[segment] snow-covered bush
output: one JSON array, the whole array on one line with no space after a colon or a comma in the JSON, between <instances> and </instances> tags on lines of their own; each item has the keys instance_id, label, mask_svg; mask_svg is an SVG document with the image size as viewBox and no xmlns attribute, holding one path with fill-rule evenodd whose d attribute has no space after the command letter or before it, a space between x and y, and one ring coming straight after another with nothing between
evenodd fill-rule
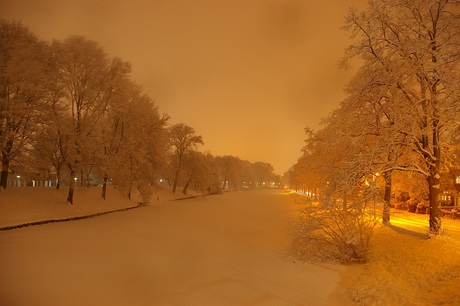
<instances>
[{"instance_id":1,"label":"snow-covered bush","mask_svg":"<svg viewBox=\"0 0 460 306\"><path fill-rule=\"evenodd\" d=\"M424 199L417 204L417 207L415 212L421 214L426 214L428 210L429 206L429 201Z\"/></svg>"},{"instance_id":2,"label":"snow-covered bush","mask_svg":"<svg viewBox=\"0 0 460 306\"><path fill-rule=\"evenodd\" d=\"M408 209L407 207L408 212L415 213L417 209L417 206L420 201L421 200L417 198L413 198L409 200L408 199L407 205Z\"/></svg>"},{"instance_id":3,"label":"snow-covered bush","mask_svg":"<svg viewBox=\"0 0 460 306\"><path fill-rule=\"evenodd\" d=\"M369 248L369 242L377 221L376 213L374 209L370 209L365 203L344 206L321 202L314 205L307 205L301 209L299 220L291 226L291 251L293 256L297 259L311 262L328 261L347 263L352 262L366 262Z\"/></svg>"},{"instance_id":4,"label":"snow-covered bush","mask_svg":"<svg viewBox=\"0 0 460 306\"><path fill-rule=\"evenodd\" d=\"M142 202L142 204L146 205L150 203L153 192L153 186L150 184L144 183L142 182L138 184L137 188L139 192L140 198Z\"/></svg>"},{"instance_id":5,"label":"snow-covered bush","mask_svg":"<svg viewBox=\"0 0 460 306\"><path fill-rule=\"evenodd\" d=\"M399 191L397 196L391 199L390 206L394 208L402 210L406 210L408 209L408 205L407 203L410 199L409 193L405 191Z\"/></svg>"}]
</instances>

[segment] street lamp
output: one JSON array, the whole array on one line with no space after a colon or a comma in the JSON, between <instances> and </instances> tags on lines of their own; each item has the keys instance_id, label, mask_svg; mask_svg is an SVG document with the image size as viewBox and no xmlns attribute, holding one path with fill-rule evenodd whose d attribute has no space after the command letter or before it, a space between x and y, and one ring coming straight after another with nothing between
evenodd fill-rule
<instances>
[{"instance_id":1,"label":"street lamp","mask_svg":"<svg viewBox=\"0 0 460 306\"><path fill-rule=\"evenodd\" d=\"M16 176L17 178L17 187L20 187L20 177L22 176L18 175Z\"/></svg>"}]
</instances>

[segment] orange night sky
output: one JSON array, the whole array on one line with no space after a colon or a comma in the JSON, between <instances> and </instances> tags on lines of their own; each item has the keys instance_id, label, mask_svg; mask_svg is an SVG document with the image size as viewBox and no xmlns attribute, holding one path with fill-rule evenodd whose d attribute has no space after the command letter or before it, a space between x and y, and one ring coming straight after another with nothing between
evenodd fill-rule
<instances>
[{"instance_id":1,"label":"orange night sky","mask_svg":"<svg viewBox=\"0 0 460 306\"><path fill-rule=\"evenodd\" d=\"M162 112L172 116L171 123L183 122L193 127L205 140L204 150L216 155L233 155L245 160L272 163L277 174L283 174L300 156L305 126L316 127L344 97L343 89L353 72L341 70L336 66L349 42L349 33L340 29L349 6L363 8L366 0L338 0L322 1L300 0L70 0L3 0L0 4L0 18L19 20L43 40L61 39L71 35L81 35L96 41L112 56L117 56L132 64L133 77L156 102Z\"/></svg>"}]
</instances>

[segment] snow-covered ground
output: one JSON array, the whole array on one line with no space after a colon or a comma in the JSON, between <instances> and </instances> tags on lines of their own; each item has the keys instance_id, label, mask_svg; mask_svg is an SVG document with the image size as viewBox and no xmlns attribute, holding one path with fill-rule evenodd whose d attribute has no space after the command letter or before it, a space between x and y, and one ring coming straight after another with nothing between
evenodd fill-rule
<instances>
[{"instance_id":1,"label":"snow-covered ground","mask_svg":"<svg viewBox=\"0 0 460 306\"><path fill-rule=\"evenodd\" d=\"M127 208L136 207L141 200L138 194L134 194L131 201L121 195L119 191L113 188L109 187L106 194L106 200L102 200L102 188L92 188L80 187L75 189L74 200L74 205L68 205L66 202L68 190L66 186L59 190L53 188L39 187L35 188L25 187L23 188L9 188L0 192L0 227L15 226L20 224L31 223L46 220L56 220L93 214ZM197 194L184 195L180 192L173 194L167 186L161 186L153 192L152 199L153 204L193 196Z\"/></svg>"},{"instance_id":2,"label":"snow-covered ground","mask_svg":"<svg viewBox=\"0 0 460 306\"><path fill-rule=\"evenodd\" d=\"M428 216L415 214L402 211L392 211L392 217L391 226L378 226L373 237L369 262L364 265L364 272L354 283L350 290L355 301L359 301L364 305L460 305L460 220L454 220L447 218L443 218L443 225L445 234L435 239L427 239L428 225Z\"/></svg>"},{"instance_id":3,"label":"snow-covered ground","mask_svg":"<svg viewBox=\"0 0 460 306\"><path fill-rule=\"evenodd\" d=\"M263 190L234 192L179 201L160 201L131 210L83 220L43 225L0 232L0 299L8 305L242 305L346 305L347 298L343 283L345 272L351 268L331 265L315 266L290 261L287 252L288 247L287 230L290 220L297 215L297 208L283 190ZM80 194L73 209L88 205Z\"/></svg>"},{"instance_id":4,"label":"snow-covered ground","mask_svg":"<svg viewBox=\"0 0 460 306\"><path fill-rule=\"evenodd\" d=\"M0 232L0 305L353 305L352 301L364 305L460 305L460 220L444 219L446 235L437 239L426 240L427 216L394 212L391 227L379 226L376 230L369 263L349 266L328 264L314 265L291 261L288 252L288 226L297 217L298 207L285 190L242 191L171 202L176 196L166 190L160 190L154 195L150 205L87 219L22 228ZM138 203L124 199L114 190L109 191L108 201L100 201L100 189L78 190L74 206L65 205L65 192L48 189L19 188L0 191L0 227L42 220L58 219L134 206Z\"/></svg>"}]
</instances>

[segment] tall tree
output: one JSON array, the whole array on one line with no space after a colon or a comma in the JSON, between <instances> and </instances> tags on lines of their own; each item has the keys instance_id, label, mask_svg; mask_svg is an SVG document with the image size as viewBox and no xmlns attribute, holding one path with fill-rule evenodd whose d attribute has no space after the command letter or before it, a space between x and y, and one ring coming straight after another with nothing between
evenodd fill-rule
<instances>
[{"instance_id":1,"label":"tall tree","mask_svg":"<svg viewBox=\"0 0 460 306\"><path fill-rule=\"evenodd\" d=\"M70 173L69 190L67 200L68 204L73 204L73 197L76 177L81 170L90 165L94 144L97 140L96 133L99 127L99 122L112 98L118 79L130 71L126 64L117 59L109 59L107 55L97 43L78 36L74 36L61 41L54 41L52 45L52 69L55 73L55 77L63 94L53 105L54 109L54 119L57 129L61 155Z\"/></svg>"},{"instance_id":2,"label":"tall tree","mask_svg":"<svg viewBox=\"0 0 460 306\"><path fill-rule=\"evenodd\" d=\"M36 133L33 138L34 140L32 144L32 160L30 161L34 167L41 166L45 170L53 171L56 176L55 181L56 189L60 189L60 186L64 168L65 166L64 161L62 158L57 135L55 127L52 123L45 123L40 125Z\"/></svg>"},{"instance_id":3,"label":"tall tree","mask_svg":"<svg viewBox=\"0 0 460 306\"><path fill-rule=\"evenodd\" d=\"M460 115L459 97L460 31L460 18L458 14L459 1L443 0L390 0L374 1L370 0L366 11L359 13L352 9L347 18L345 27L350 31L357 41L347 49L347 59L357 56L361 57L366 65L380 66L382 79L387 87L398 92L402 99L393 100L401 107L395 128L407 138L405 145L420 158L413 170L426 176L430 200L430 233L438 235L441 225L441 218L438 198L440 191L440 174L445 153L443 136L450 130L458 128Z\"/></svg>"},{"instance_id":4,"label":"tall tree","mask_svg":"<svg viewBox=\"0 0 460 306\"><path fill-rule=\"evenodd\" d=\"M381 76L382 72L379 66L366 65L360 69L349 83L346 89L348 96L341 104L337 111L342 118L341 127L342 133L353 139L357 143L366 143L358 157L362 159L367 159L368 171L375 176L376 173L382 174L385 182L384 193L384 206L382 219L385 224L390 221L390 202L392 191L392 174L397 169L399 157L403 154L403 144L405 140L405 136L397 131L396 127L397 115L400 111L399 106L395 101L401 98L396 92L386 85L388 81Z\"/></svg>"},{"instance_id":5,"label":"tall tree","mask_svg":"<svg viewBox=\"0 0 460 306\"><path fill-rule=\"evenodd\" d=\"M175 193L178 183L179 178L183 165L184 161L184 157L190 152L196 150L198 145L203 145L204 143L201 136L195 134L195 130L191 127L183 123L178 123L170 127L170 140L172 151L172 165L174 170L173 191Z\"/></svg>"},{"instance_id":6,"label":"tall tree","mask_svg":"<svg viewBox=\"0 0 460 306\"><path fill-rule=\"evenodd\" d=\"M141 92L140 87L128 80L115 103L112 103L108 109L104 124L104 128L101 140L99 167L106 181L110 177L130 198L135 186L140 192L144 203L149 201L150 188L159 177L162 169L165 167L166 153L168 149L168 132L166 126L170 116L161 114L151 98Z\"/></svg>"},{"instance_id":7,"label":"tall tree","mask_svg":"<svg viewBox=\"0 0 460 306\"><path fill-rule=\"evenodd\" d=\"M11 163L28 143L36 125L40 120L40 114L43 109L44 87L45 56L46 48L44 43L39 41L37 37L19 22L0 20L0 141L1 165L0 186L6 189Z\"/></svg>"},{"instance_id":8,"label":"tall tree","mask_svg":"<svg viewBox=\"0 0 460 306\"><path fill-rule=\"evenodd\" d=\"M252 165L254 174L257 184L259 187L266 186L268 187L267 183L268 184L273 181L274 177L274 169L272 165L268 163L264 162L256 162Z\"/></svg>"},{"instance_id":9,"label":"tall tree","mask_svg":"<svg viewBox=\"0 0 460 306\"><path fill-rule=\"evenodd\" d=\"M185 157L184 170L185 182L182 193L186 195L190 186L196 191L202 194L217 193L221 191L219 177L216 160L210 153L206 154L195 151L190 151Z\"/></svg>"},{"instance_id":10,"label":"tall tree","mask_svg":"<svg viewBox=\"0 0 460 306\"><path fill-rule=\"evenodd\" d=\"M221 179L222 189L237 190L241 187L242 183L240 178L241 176L240 170L242 161L238 158L230 155L220 156L215 158L219 167Z\"/></svg>"}]
</instances>

